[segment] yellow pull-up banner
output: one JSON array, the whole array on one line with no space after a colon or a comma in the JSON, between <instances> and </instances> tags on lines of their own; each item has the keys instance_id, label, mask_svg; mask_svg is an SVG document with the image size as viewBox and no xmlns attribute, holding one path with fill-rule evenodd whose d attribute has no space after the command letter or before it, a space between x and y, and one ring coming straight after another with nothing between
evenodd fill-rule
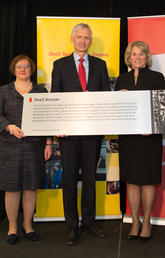
<instances>
[{"instance_id":1,"label":"yellow pull-up banner","mask_svg":"<svg viewBox=\"0 0 165 258\"><path fill-rule=\"evenodd\" d=\"M71 54L74 50L70 39L71 39L72 28L79 23L86 23L91 27L92 33L92 43L89 49L89 54L102 59L106 61L108 72L110 78L111 88L113 89L116 78L119 74L120 38L120 18L89 18L61 17L37 17L37 78L38 84L44 84L50 91L51 79L51 75L53 67L53 61ZM109 139L103 141L98 165L96 187L96 218L116 218L121 217L120 212L119 171L117 147L114 152L115 139ZM46 185L44 190L38 190L37 197L36 215L35 220L41 221L60 220L64 219L62 195L62 171L60 161L60 153L58 157L59 147L58 142L54 142L54 152L51 161L47 162L45 175L46 181ZM80 212L81 200L81 182L78 183L78 206ZM110 186L117 190L109 191L108 188ZM111 167L113 172L111 177Z\"/></svg>"}]
</instances>

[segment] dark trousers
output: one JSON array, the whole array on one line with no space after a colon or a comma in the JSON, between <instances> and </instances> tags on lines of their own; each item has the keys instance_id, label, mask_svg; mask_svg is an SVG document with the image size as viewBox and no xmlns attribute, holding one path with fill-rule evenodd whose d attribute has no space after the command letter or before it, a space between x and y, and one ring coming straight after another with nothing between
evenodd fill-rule
<instances>
[{"instance_id":1,"label":"dark trousers","mask_svg":"<svg viewBox=\"0 0 165 258\"><path fill-rule=\"evenodd\" d=\"M64 213L66 222L68 227L70 228L78 226L79 218L77 207L77 185L79 170L81 167L82 179L82 190L81 203L82 223L89 225L93 223L95 219L95 181L97 166L101 145L101 137L89 136L75 137L67 137L60 140L60 144L61 156L63 172L63 193Z\"/></svg>"}]
</instances>

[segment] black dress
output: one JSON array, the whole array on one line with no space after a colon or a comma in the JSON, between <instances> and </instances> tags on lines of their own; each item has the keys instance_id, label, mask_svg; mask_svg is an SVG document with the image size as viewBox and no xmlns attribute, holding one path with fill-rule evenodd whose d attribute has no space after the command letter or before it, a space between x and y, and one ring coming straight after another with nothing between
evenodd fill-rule
<instances>
[{"instance_id":1,"label":"black dress","mask_svg":"<svg viewBox=\"0 0 165 258\"><path fill-rule=\"evenodd\" d=\"M14 82L10 83L10 84L0 87L0 189L6 191L19 191L25 189L30 190L34 190L40 188L44 185L45 174L44 165L44 153L45 143L46 137L32 136L26 137L19 139L9 133L10 132L5 131L6 126L10 124L14 124L21 128L22 113L23 101L23 97L15 90L14 86ZM33 83L32 91L31 89L30 93L48 92L47 90L38 86Z\"/></svg>"},{"instance_id":2,"label":"black dress","mask_svg":"<svg viewBox=\"0 0 165 258\"><path fill-rule=\"evenodd\" d=\"M127 182L131 184L140 185L146 185L159 184L161 181L161 174L162 152L162 135L155 134L146 136L140 135L119 135L119 151L120 173L120 180ZM165 83L163 74L155 71L150 70L147 68L140 68L138 78L136 85L134 79L134 70L122 74L118 77L115 90L125 89L130 90L154 90L165 89Z\"/></svg>"}]
</instances>

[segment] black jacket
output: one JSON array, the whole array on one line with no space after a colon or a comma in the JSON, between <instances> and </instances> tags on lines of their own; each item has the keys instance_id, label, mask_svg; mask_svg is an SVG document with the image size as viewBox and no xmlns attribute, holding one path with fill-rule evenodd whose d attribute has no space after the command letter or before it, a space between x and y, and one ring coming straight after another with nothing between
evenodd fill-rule
<instances>
[{"instance_id":1,"label":"black jacket","mask_svg":"<svg viewBox=\"0 0 165 258\"><path fill-rule=\"evenodd\" d=\"M74 61L73 54L72 55L59 59L56 61L54 63L52 74L52 82L51 91L54 92L81 92L82 88L79 80L78 73L76 69L76 66ZM89 65L89 73L88 80L86 88L89 91L109 91L110 89L108 74L105 61L102 60L98 58L88 55Z\"/></svg>"},{"instance_id":2,"label":"black jacket","mask_svg":"<svg viewBox=\"0 0 165 258\"><path fill-rule=\"evenodd\" d=\"M44 137L27 137L20 139L19 139L14 136L9 133L11 132L6 132L5 129L9 124L14 124L20 128L21 128L22 117L23 101L23 96L18 93L15 89L14 85L14 81L10 83L1 87L0 88L0 141L7 142L11 142L32 141L38 141L43 140ZM34 81L32 84L32 90L28 93L36 93L47 92L47 90L46 89L39 86L35 85Z\"/></svg>"}]
</instances>

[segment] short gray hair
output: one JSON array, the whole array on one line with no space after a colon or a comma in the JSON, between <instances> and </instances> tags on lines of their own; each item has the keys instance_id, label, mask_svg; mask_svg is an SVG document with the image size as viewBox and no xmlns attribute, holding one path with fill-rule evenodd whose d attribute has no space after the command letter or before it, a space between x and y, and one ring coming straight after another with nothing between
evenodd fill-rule
<instances>
[{"instance_id":1,"label":"short gray hair","mask_svg":"<svg viewBox=\"0 0 165 258\"><path fill-rule=\"evenodd\" d=\"M92 38L92 31L89 25L84 23L80 23L76 25L75 25L72 30L72 36L74 36L74 35L77 30L84 29L88 29L90 33L90 37Z\"/></svg>"}]
</instances>

